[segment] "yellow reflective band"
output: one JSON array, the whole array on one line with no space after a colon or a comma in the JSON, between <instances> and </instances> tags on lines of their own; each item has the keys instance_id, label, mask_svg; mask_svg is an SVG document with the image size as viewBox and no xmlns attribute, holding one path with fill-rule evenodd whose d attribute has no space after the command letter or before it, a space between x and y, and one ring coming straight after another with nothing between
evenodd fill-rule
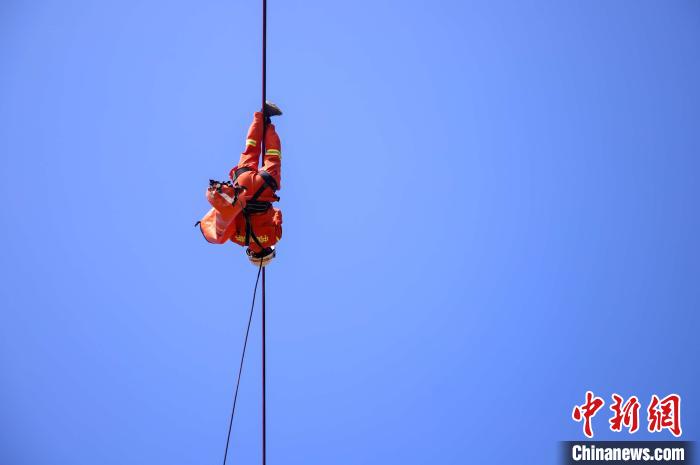
<instances>
[{"instance_id":1,"label":"yellow reflective band","mask_svg":"<svg viewBox=\"0 0 700 465\"><path fill-rule=\"evenodd\" d=\"M244 242L245 240L245 236L241 235L235 235L234 237L236 241L240 242Z\"/></svg>"},{"instance_id":2,"label":"yellow reflective band","mask_svg":"<svg viewBox=\"0 0 700 465\"><path fill-rule=\"evenodd\" d=\"M246 145L255 147L257 144L257 142L255 140L251 139L247 139L246 141Z\"/></svg>"},{"instance_id":3,"label":"yellow reflective band","mask_svg":"<svg viewBox=\"0 0 700 465\"><path fill-rule=\"evenodd\" d=\"M258 240L262 243L264 243L268 242L268 238L269 239L267 235L261 235L263 236L258 236Z\"/></svg>"},{"instance_id":4,"label":"yellow reflective band","mask_svg":"<svg viewBox=\"0 0 700 465\"><path fill-rule=\"evenodd\" d=\"M281 156L281 152L278 150L272 149L266 150L266 155L274 155Z\"/></svg>"}]
</instances>

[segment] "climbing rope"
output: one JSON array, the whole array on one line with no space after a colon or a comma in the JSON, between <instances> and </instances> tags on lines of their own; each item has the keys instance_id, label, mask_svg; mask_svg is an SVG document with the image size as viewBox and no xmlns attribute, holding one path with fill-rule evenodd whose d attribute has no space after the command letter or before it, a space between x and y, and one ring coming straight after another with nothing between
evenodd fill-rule
<instances>
[{"instance_id":1,"label":"climbing rope","mask_svg":"<svg viewBox=\"0 0 700 465\"><path fill-rule=\"evenodd\" d=\"M265 269L263 266L262 271L262 465L266 465L266 317L265 294ZM266 100L266 71L267 19L267 0L262 0L262 94L261 111L264 111ZM263 136L261 139L261 157L262 165L264 166L266 148L265 146L266 118L263 118Z\"/></svg>"},{"instance_id":2,"label":"climbing rope","mask_svg":"<svg viewBox=\"0 0 700 465\"><path fill-rule=\"evenodd\" d=\"M263 266L262 271L262 464L266 465L266 324L265 317L266 319L265 304L265 269Z\"/></svg>"},{"instance_id":3,"label":"climbing rope","mask_svg":"<svg viewBox=\"0 0 700 465\"><path fill-rule=\"evenodd\" d=\"M261 274L262 276L262 384L262 464L266 465L266 318L265 269L261 261L256 280L245 337L238 373L228 431L224 456L222 465L226 465L235 411L246 350L253 314L258 285ZM262 0L262 100L261 111L265 108L266 96L266 70L267 0ZM263 118L263 136L261 142L261 155L263 167L265 158L265 144L266 118Z\"/></svg>"},{"instance_id":4,"label":"climbing rope","mask_svg":"<svg viewBox=\"0 0 700 465\"><path fill-rule=\"evenodd\" d=\"M240 383L246 350L250 331L258 285L262 271L263 277L263 303L264 301L264 269L261 262L258 272L255 284L249 315L240 362L233 401L232 411L231 411L225 451L223 461L223 465L226 465L232 429Z\"/></svg>"}]
</instances>

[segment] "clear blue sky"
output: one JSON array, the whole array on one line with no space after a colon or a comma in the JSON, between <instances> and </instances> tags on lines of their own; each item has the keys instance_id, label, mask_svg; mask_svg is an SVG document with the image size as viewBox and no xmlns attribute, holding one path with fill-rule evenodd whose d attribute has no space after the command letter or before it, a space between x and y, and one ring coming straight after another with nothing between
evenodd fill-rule
<instances>
[{"instance_id":1,"label":"clear blue sky","mask_svg":"<svg viewBox=\"0 0 700 465\"><path fill-rule=\"evenodd\" d=\"M269 0L269 96L286 111L278 125L284 152L282 203L286 228L277 259L268 271L269 465L556 463L558 440L582 438L581 427L569 418L588 388L608 400L612 392L648 399L651 394L681 393L684 438L697 440L700 423L699 339L700 275L700 5L693 1L371 1ZM236 366L255 274L239 247L208 245L192 225L209 208L204 195L207 179L224 177L242 150L246 127L260 97L260 5L258 1L7 1L0 6L0 307L0 463L9 465L216 464L221 461ZM235 427L231 464L260 463L259 323L256 318ZM628 438L606 431L607 411L595 418L596 439Z\"/></svg>"}]
</instances>

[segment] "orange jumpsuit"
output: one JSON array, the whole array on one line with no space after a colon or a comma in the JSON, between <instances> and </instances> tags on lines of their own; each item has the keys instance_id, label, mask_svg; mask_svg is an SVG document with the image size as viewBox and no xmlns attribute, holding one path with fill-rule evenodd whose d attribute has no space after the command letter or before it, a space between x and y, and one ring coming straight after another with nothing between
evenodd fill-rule
<instances>
[{"instance_id":1,"label":"orange jumpsuit","mask_svg":"<svg viewBox=\"0 0 700 465\"><path fill-rule=\"evenodd\" d=\"M221 244L229 240L243 246L249 246L252 252L257 253L276 244L282 236L282 214L280 210L271 206L263 211L254 211L265 208L265 203L279 200L272 187L278 189L281 185L281 142L272 123L265 125L265 153L263 171L269 174L267 182L258 167L261 150L261 143L263 128L263 114L257 111L248 132L245 151L241 155L238 165L231 170L230 175L234 187L227 186L218 191L211 188L207 191L207 198L213 207L200 222L200 227L205 237L209 242ZM257 204L257 208L253 208L253 204Z\"/></svg>"}]
</instances>

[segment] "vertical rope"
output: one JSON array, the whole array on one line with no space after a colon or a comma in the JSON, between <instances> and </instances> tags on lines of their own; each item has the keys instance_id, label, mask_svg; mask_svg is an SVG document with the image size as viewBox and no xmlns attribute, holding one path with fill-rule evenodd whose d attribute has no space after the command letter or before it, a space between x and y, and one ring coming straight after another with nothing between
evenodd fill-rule
<instances>
[{"instance_id":1,"label":"vertical rope","mask_svg":"<svg viewBox=\"0 0 700 465\"><path fill-rule=\"evenodd\" d=\"M267 14L267 0L262 0L262 96L261 111L264 111L266 99L266 58ZM263 136L261 144L261 159L264 167L265 153L265 145L266 119L263 117Z\"/></svg>"},{"instance_id":2,"label":"vertical rope","mask_svg":"<svg viewBox=\"0 0 700 465\"><path fill-rule=\"evenodd\" d=\"M266 318L265 295L265 268L262 266L262 465L266 465ZM267 0L262 0L262 107L262 111L264 111L266 99L266 47L267 43L266 39L267 33ZM264 167L266 146L265 145L266 123L266 118L263 118L263 134L261 146L261 159Z\"/></svg>"},{"instance_id":3,"label":"vertical rope","mask_svg":"<svg viewBox=\"0 0 700 465\"><path fill-rule=\"evenodd\" d=\"M261 271L262 271L264 277L264 269L261 264L259 268L255 284L251 306L244 341L238 373L232 409L230 417L229 425L226 444L224 457L223 460L223 465L226 465L227 458L233 422L237 401L242 372L249 334L254 310L255 301L257 293L258 284L260 279Z\"/></svg>"},{"instance_id":4,"label":"vertical rope","mask_svg":"<svg viewBox=\"0 0 700 465\"><path fill-rule=\"evenodd\" d=\"M262 376L263 380L262 385L262 461L263 465L266 465L266 318L265 279L265 269L263 266L262 273Z\"/></svg>"},{"instance_id":5,"label":"vertical rope","mask_svg":"<svg viewBox=\"0 0 700 465\"><path fill-rule=\"evenodd\" d=\"M231 434L244 360L252 319L259 280L262 273L262 464L266 465L266 324L265 277L265 269L261 263L257 275L244 343L240 362L228 431L223 464L226 465ZM266 46L267 24L267 0L262 0L262 96L261 111L264 111L266 99ZM263 118L263 135L261 143L261 155L262 165L264 165L266 147L265 149L266 118Z\"/></svg>"}]
</instances>

